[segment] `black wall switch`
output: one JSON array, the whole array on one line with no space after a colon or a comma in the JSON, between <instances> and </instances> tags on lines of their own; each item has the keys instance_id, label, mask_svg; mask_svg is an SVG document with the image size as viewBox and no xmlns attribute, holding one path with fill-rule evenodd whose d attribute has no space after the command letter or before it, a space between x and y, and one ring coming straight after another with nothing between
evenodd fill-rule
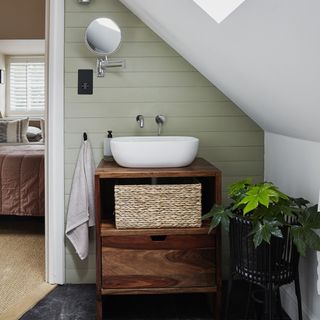
<instances>
[{"instance_id":1,"label":"black wall switch","mask_svg":"<svg viewBox=\"0 0 320 320\"><path fill-rule=\"evenodd\" d=\"M93 94L93 70L91 69L84 69L80 70L79 68L78 73L78 94Z\"/></svg>"}]
</instances>

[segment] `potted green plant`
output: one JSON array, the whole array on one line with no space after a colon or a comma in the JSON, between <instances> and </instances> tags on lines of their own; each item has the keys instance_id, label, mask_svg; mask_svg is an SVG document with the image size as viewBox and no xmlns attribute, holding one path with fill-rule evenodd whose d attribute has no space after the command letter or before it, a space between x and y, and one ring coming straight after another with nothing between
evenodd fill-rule
<instances>
[{"instance_id":1,"label":"potted green plant","mask_svg":"<svg viewBox=\"0 0 320 320\"><path fill-rule=\"evenodd\" d=\"M269 243L272 237L282 238L284 228L288 230L291 238L299 253L304 256L307 248L316 250L320 250L320 237L314 230L320 228L320 214L317 210L317 205L309 206L309 201L302 198L292 198L283 193L271 182L253 183L249 178L232 184L229 188L228 193L231 200L231 204L226 206L216 206L208 213L203 216L203 219L211 219L210 227L210 231L220 224L227 230L229 230L230 220L236 216L250 222L252 226L249 236L252 236L254 244L256 248L264 242Z\"/></svg>"},{"instance_id":2,"label":"potted green plant","mask_svg":"<svg viewBox=\"0 0 320 320\"><path fill-rule=\"evenodd\" d=\"M284 194L272 182L253 183L249 178L233 184L229 187L229 196L231 200L231 204L227 206L215 206L210 212L203 216L203 219L211 219L209 231L220 224L227 230L231 229L229 234L230 242L231 276L229 280L229 285L226 310L229 310L229 304L233 277L236 276L258 286L264 290L264 300L265 312L270 320L274 318L273 303L278 295L280 286L294 282L298 305L299 320L302 320L302 313L298 266L300 255L305 255L308 248L320 251L320 238L314 229L320 229L320 214L317 210L317 206L310 206L308 201L302 198L292 198ZM257 302L255 294L250 291L249 295Z\"/></svg>"}]
</instances>

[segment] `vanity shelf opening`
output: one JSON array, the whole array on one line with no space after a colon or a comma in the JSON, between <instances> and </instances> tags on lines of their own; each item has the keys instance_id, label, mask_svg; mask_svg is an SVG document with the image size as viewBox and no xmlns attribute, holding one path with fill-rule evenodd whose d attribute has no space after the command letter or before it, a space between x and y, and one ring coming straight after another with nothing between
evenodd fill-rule
<instances>
[{"instance_id":1,"label":"vanity shelf opening","mask_svg":"<svg viewBox=\"0 0 320 320\"><path fill-rule=\"evenodd\" d=\"M115 222L115 186L133 186L133 191L135 185L147 186L182 185L201 184L201 215L203 215L210 211L215 202L215 201L212 195L215 193L215 186L212 178L204 177L159 177L155 178L120 178L100 179L100 193L101 215L101 219Z\"/></svg>"}]
</instances>

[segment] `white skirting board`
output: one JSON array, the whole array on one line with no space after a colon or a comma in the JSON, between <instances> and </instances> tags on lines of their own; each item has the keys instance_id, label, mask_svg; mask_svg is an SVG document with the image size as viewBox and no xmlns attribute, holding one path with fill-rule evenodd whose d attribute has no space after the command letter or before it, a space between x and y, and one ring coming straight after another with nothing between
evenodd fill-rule
<instances>
[{"instance_id":1,"label":"white skirting board","mask_svg":"<svg viewBox=\"0 0 320 320\"><path fill-rule=\"evenodd\" d=\"M283 286L280 290L282 307L288 315L292 320L298 320L298 312L297 301L294 288L294 284L290 284L292 285ZM309 309L303 304L303 300L302 302L302 303L303 320L319 320L319 318L311 313Z\"/></svg>"}]
</instances>

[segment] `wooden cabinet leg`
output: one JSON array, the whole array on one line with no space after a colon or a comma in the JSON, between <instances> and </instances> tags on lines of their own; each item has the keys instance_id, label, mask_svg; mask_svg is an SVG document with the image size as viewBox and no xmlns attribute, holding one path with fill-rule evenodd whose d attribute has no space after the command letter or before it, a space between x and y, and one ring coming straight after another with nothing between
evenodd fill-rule
<instances>
[{"instance_id":1,"label":"wooden cabinet leg","mask_svg":"<svg viewBox=\"0 0 320 320\"><path fill-rule=\"evenodd\" d=\"M96 300L96 320L102 320L103 318L102 306L102 302L101 297L97 297Z\"/></svg>"}]
</instances>

